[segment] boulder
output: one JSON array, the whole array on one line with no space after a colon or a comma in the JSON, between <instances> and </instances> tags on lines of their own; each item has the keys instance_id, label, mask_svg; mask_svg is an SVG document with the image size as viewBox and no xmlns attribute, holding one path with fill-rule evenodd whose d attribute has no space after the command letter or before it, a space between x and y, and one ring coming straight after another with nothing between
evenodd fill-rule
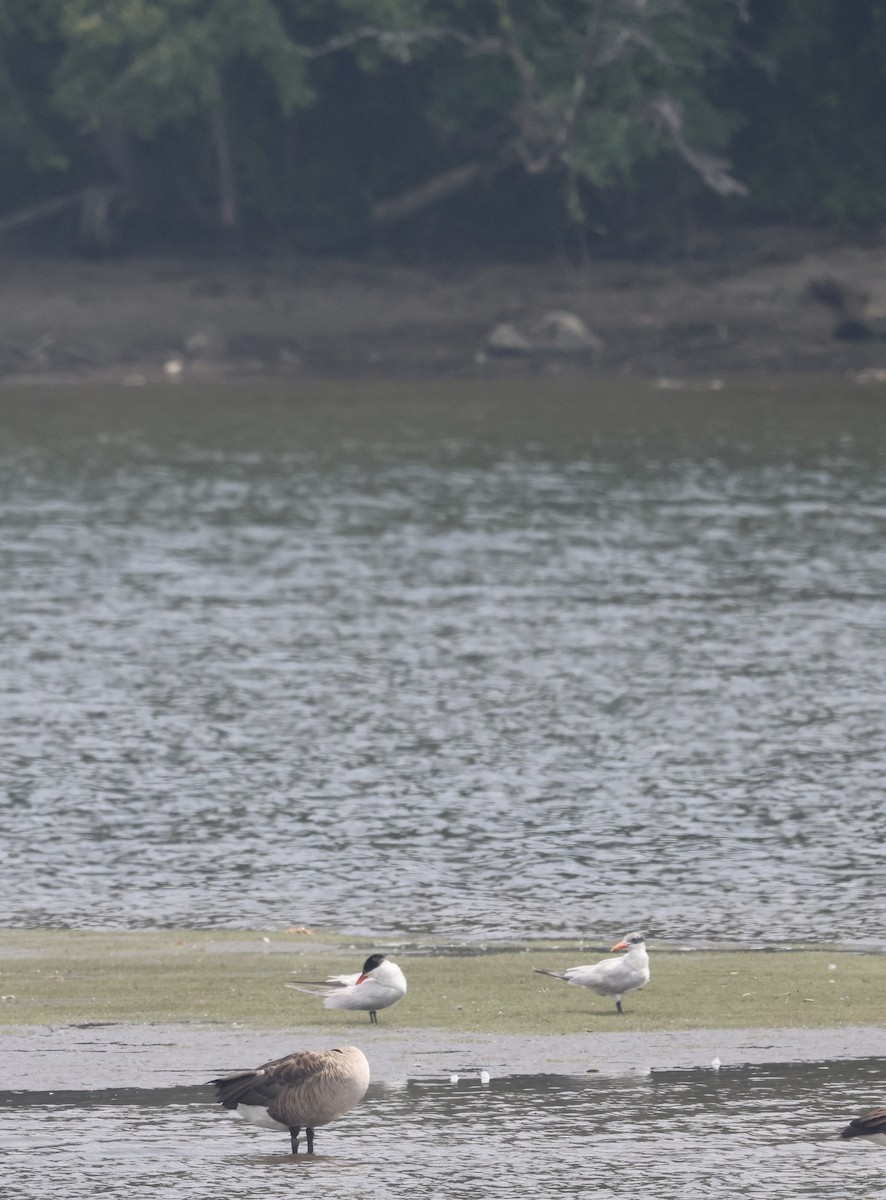
<instances>
[{"instance_id":1,"label":"boulder","mask_svg":"<svg viewBox=\"0 0 886 1200\"><path fill-rule=\"evenodd\" d=\"M874 302L869 294L842 280L832 277L825 277L809 281L808 292L810 298L832 309L835 314L835 323L832 336L838 339L856 341L886 339L886 305Z\"/></svg>"},{"instance_id":2,"label":"boulder","mask_svg":"<svg viewBox=\"0 0 886 1200\"><path fill-rule=\"evenodd\" d=\"M488 349L496 354L548 355L594 354L602 350L602 340L588 329L582 319L572 312L560 310L551 310L536 318L518 323L506 322L496 325L487 336L486 343Z\"/></svg>"}]
</instances>

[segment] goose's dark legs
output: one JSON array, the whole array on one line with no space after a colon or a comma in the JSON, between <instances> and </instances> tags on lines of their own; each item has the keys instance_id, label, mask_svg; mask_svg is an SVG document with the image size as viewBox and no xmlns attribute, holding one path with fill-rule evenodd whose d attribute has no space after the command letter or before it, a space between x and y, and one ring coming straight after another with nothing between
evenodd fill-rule
<instances>
[{"instance_id":1,"label":"goose's dark legs","mask_svg":"<svg viewBox=\"0 0 886 1200\"><path fill-rule=\"evenodd\" d=\"M623 1015L623 1010L621 998L620 996L616 996L616 1006L618 1013Z\"/></svg>"},{"instance_id":2,"label":"goose's dark legs","mask_svg":"<svg viewBox=\"0 0 886 1200\"><path fill-rule=\"evenodd\" d=\"M300 1127L290 1127L291 1147L293 1155L297 1155L298 1151ZM305 1127L306 1138L307 1142L307 1154L314 1154L314 1129L310 1127Z\"/></svg>"},{"instance_id":3,"label":"goose's dark legs","mask_svg":"<svg viewBox=\"0 0 886 1200\"><path fill-rule=\"evenodd\" d=\"M377 1017L377 1012L374 1010L370 1010L370 1020L372 1024L378 1024Z\"/></svg>"}]
</instances>

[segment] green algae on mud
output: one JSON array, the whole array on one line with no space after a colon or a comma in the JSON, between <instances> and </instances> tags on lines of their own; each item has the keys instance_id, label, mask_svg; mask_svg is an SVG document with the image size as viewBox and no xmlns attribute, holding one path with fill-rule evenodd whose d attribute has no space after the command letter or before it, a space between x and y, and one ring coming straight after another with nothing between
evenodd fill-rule
<instances>
[{"instance_id":1,"label":"green algae on mud","mask_svg":"<svg viewBox=\"0 0 886 1200\"><path fill-rule=\"evenodd\" d=\"M598 950L566 944L534 943L479 953L476 947L414 948L340 936L249 932L150 931L122 932L0 930L0 1026L99 1022L162 1023L176 1022L240 1023L256 1028L333 1028L352 1025L364 1015L324 1010L320 1000L285 988L293 978L322 979L329 973L356 970L370 948L385 950L400 961L409 979L408 997L379 1018L388 1028L421 1028L471 1032L519 1034L766 1027L772 1028L882 1025L886 984L886 955L832 950L679 951L651 946L652 981L646 989L625 995L625 1016L617 1015L613 1000L535 973L532 968L560 969L602 957Z\"/></svg>"}]
</instances>

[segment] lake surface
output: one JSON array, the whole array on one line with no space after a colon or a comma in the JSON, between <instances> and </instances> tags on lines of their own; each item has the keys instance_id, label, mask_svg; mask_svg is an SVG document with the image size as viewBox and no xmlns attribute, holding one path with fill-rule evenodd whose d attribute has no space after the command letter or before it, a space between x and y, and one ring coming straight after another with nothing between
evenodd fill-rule
<instances>
[{"instance_id":1,"label":"lake surface","mask_svg":"<svg viewBox=\"0 0 886 1200\"><path fill-rule=\"evenodd\" d=\"M0 604L2 640L0 923L21 927L329 927L386 936L407 933L438 941L621 934L637 927L669 943L780 944L803 940L883 947L886 618L886 395L839 381L778 380L702 393L635 382L570 384L540 378L529 383L396 386L23 390L0 393ZM651 1146L619 1139L616 1124L606 1162L642 1163ZM532 1121L521 1121L513 1134L531 1157ZM513 1101L536 1113L537 1101L515 1087ZM745 1168L736 1142L735 1190Z\"/></svg>"},{"instance_id":2,"label":"lake surface","mask_svg":"<svg viewBox=\"0 0 886 1200\"><path fill-rule=\"evenodd\" d=\"M206 1088L122 1089L88 1092L0 1094L0 1175L7 1200L91 1200L97 1190L109 1200L138 1196L187 1198L226 1195L258 1200L279 1195L409 1197L443 1198L499 1196L513 1198L586 1194L602 1200L752 1197L775 1200L805 1197L881 1196L886 1151L863 1143L838 1141L839 1130L858 1112L859 1096L882 1088L882 1058L709 1069L669 1070L622 1076L510 1075L481 1084L475 1071L452 1084L440 1075L373 1084L364 1102L339 1122L317 1132L315 1160L289 1156L287 1136L256 1130L208 1101Z\"/></svg>"}]
</instances>

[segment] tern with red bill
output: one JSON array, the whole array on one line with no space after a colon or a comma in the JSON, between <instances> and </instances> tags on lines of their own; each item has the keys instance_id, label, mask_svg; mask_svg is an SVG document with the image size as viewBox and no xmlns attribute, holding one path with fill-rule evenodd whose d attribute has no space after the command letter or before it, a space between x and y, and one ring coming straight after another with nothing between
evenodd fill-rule
<instances>
[{"instance_id":1,"label":"tern with red bill","mask_svg":"<svg viewBox=\"0 0 886 1200\"><path fill-rule=\"evenodd\" d=\"M535 968L536 972L560 979L567 983L588 988L601 995L615 997L617 1012L623 1013L622 994L646 986L650 978L650 969L644 934L634 931L612 947L612 951L627 950L627 954L617 958L607 958L595 964L574 967L561 972L551 971Z\"/></svg>"},{"instance_id":2,"label":"tern with red bill","mask_svg":"<svg viewBox=\"0 0 886 1200\"><path fill-rule=\"evenodd\" d=\"M867 1112L851 1121L848 1126L841 1131L839 1136L843 1139L849 1139L860 1138L881 1146L886 1146L886 1107L878 1107Z\"/></svg>"},{"instance_id":3,"label":"tern with red bill","mask_svg":"<svg viewBox=\"0 0 886 1200\"><path fill-rule=\"evenodd\" d=\"M360 974L332 976L321 982L303 981L285 984L288 988L324 998L324 1007L328 1009L343 1009L369 1012L371 1023L377 1024L377 1012L394 1004L405 996L407 991L407 981L400 967L382 954L373 954L366 959Z\"/></svg>"}]
</instances>

